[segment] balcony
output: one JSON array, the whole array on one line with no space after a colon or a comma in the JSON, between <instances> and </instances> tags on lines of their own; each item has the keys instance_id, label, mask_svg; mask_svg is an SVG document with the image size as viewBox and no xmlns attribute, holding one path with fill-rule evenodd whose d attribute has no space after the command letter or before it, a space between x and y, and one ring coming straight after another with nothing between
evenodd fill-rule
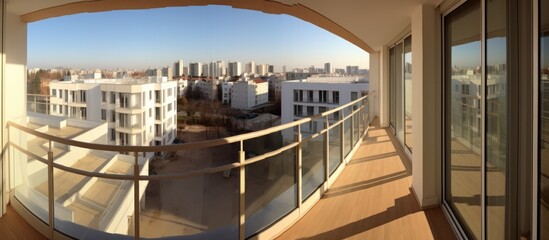
<instances>
[{"instance_id":1,"label":"balcony","mask_svg":"<svg viewBox=\"0 0 549 240\"><path fill-rule=\"evenodd\" d=\"M411 168L400 148L395 151L396 141L382 129L377 127L368 132L368 105L367 96L324 113L279 126L255 132L226 138L186 144L148 147L124 146L112 146L74 141L38 132L27 126L10 121L10 155L16 166L16 190L12 197L13 204L26 207L47 228L41 233L49 237L58 232L74 237L151 238L172 236L209 239L222 237L227 239L272 238L280 235L280 229L290 228L279 237L283 239L307 237L331 239L358 236L419 236L417 238L454 237L440 209L421 211L410 190ZM23 139L42 139L47 152L37 155ZM153 161L143 156L164 151L165 159ZM77 161L68 161L65 157L76 155L83 150ZM385 235L384 229L394 229L394 235ZM317 123L314 129L307 128L313 121ZM334 115L342 117L334 122ZM130 156L116 153L127 152Z\"/></svg>"}]
</instances>

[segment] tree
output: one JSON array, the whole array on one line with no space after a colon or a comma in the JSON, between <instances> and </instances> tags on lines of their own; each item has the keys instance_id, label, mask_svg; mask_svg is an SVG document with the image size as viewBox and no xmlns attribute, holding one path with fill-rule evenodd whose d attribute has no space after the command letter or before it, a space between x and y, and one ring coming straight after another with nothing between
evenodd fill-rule
<instances>
[{"instance_id":1,"label":"tree","mask_svg":"<svg viewBox=\"0 0 549 240\"><path fill-rule=\"evenodd\" d=\"M41 79L37 73L31 81L28 87L28 92L34 94L38 94L40 93Z\"/></svg>"}]
</instances>

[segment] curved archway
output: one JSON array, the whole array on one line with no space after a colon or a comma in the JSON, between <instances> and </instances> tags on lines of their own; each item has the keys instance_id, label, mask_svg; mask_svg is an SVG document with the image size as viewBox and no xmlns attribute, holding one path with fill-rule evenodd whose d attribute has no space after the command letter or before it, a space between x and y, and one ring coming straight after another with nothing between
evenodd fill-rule
<instances>
[{"instance_id":1,"label":"curved archway","mask_svg":"<svg viewBox=\"0 0 549 240\"><path fill-rule=\"evenodd\" d=\"M340 25L323 15L301 4L285 4L277 1L269 0L255 0L253 1L245 0L146 0L98 0L94 1L81 1L48 8L21 15L21 20L27 23L55 17L87 12L98 12L116 10L148 9L153 8L173 7L194 6L217 5L224 5L236 8L259 11L270 14L287 14L308 22L326 30L350 42L364 50L370 53L375 51L370 46L361 39Z\"/></svg>"}]
</instances>

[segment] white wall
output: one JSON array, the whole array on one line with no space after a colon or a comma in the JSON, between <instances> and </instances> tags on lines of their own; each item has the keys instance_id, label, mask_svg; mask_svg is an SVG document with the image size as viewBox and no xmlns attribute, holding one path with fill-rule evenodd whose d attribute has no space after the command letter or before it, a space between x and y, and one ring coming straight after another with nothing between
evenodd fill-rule
<instances>
[{"instance_id":1,"label":"white wall","mask_svg":"<svg viewBox=\"0 0 549 240\"><path fill-rule=\"evenodd\" d=\"M7 143L7 132L6 127L7 121L24 116L26 112L26 73L27 51L27 24L20 21L20 17L16 14L6 12L4 19L4 33L8 33L3 36L4 41L3 46L5 61L4 69L2 80L2 131L3 133L2 146L4 150ZM1 183L3 187L3 200L2 213L4 213L9 197L8 193L9 189L7 162L8 161L4 161Z\"/></svg>"}]
</instances>

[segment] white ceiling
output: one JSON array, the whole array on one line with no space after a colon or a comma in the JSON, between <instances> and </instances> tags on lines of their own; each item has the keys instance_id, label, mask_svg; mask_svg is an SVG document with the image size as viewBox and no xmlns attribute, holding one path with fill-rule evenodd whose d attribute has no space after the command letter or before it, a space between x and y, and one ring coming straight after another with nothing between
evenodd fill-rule
<instances>
[{"instance_id":1,"label":"white ceiling","mask_svg":"<svg viewBox=\"0 0 549 240\"><path fill-rule=\"evenodd\" d=\"M300 4L313 10L323 15L361 39L372 48L377 49L386 44L410 25L412 14L417 10L420 5L425 4L437 5L443 0L273 0L289 5ZM51 7L65 4L73 2L78 2L83 0L7 0L7 11L21 15ZM211 2L204 0L205 3Z\"/></svg>"}]
</instances>

